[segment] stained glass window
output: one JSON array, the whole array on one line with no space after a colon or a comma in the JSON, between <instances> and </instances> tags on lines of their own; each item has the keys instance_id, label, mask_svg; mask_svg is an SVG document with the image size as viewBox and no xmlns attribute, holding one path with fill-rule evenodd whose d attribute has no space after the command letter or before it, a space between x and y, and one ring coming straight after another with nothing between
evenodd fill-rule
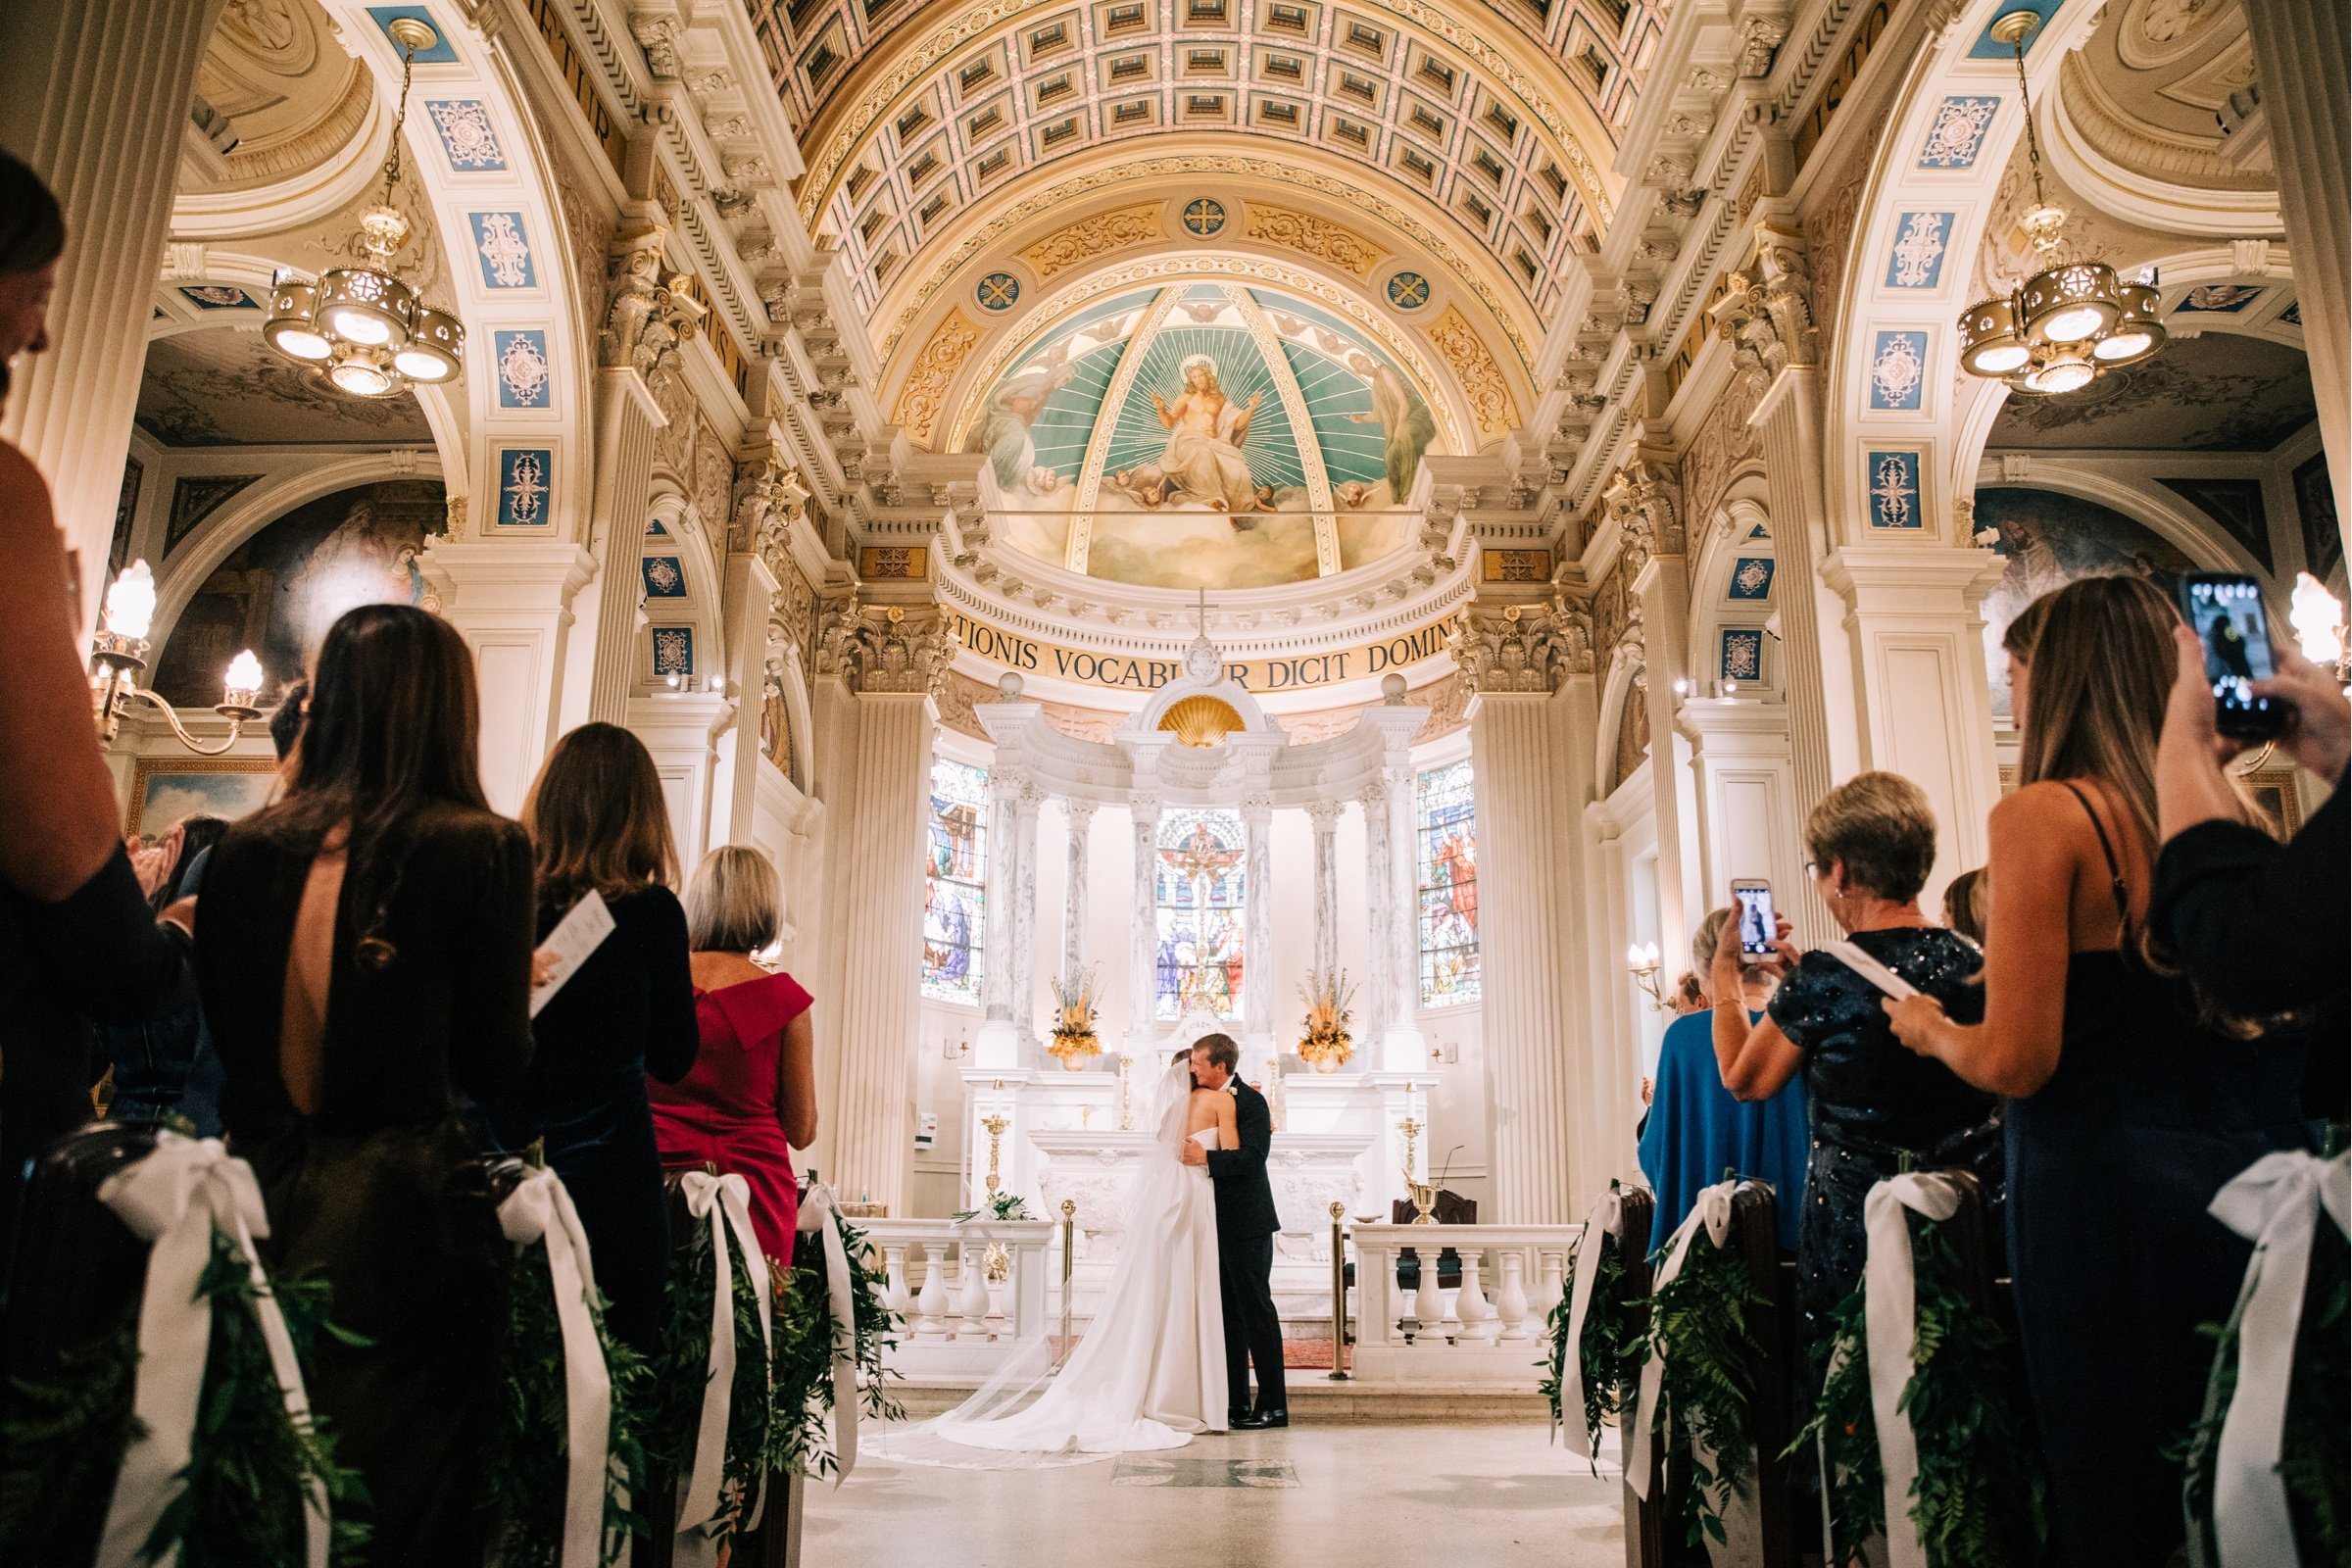
<instances>
[{"instance_id":1,"label":"stained glass window","mask_svg":"<svg viewBox=\"0 0 2352 1568\"><path fill-rule=\"evenodd\" d=\"M986 825L990 782L985 769L939 758L931 769L923 932L922 993L935 1000L974 1004L980 1002L983 965L987 858Z\"/></svg>"},{"instance_id":2,"label":"stained glass window","mask_svg":"<svg viewBox=\"0 0 2352 1568\"><path fill-rule=\"evenodd\" d=\"M1476 831L1470 763L1465 760L1419 774L1416 791L1418 931L1421 1003L1427 1007L1479 1001L1481 995L1477 916Z\"/></svg>"},{"instance_id":3,"label":"stained glass window","mask_svg":"<svg viewBox=\"0 0 2352 1568\"><path fill-rule=\"evenodd\" d=\"M1245 837L1239 815L1231 811L1184 810L1170 813L1160 829L1155 893L1157 911L1156 1017L1174 1020L1188 1002L1196 1002L1221 1016L1239 1016L1243 993L1245 876Z\"/></svg>"}]
</instances>

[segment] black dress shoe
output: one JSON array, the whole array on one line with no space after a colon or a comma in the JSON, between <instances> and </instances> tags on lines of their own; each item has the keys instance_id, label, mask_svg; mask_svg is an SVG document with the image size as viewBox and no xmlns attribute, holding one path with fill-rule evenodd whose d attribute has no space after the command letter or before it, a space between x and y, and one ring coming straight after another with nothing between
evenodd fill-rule
<instances>
[{"instance_id":1,"label":"black dress shoe","mask_svg":"<svg viewBox=\"0 0 2352 1568\"><path fill-rule=\"evenodd\" d=\"M1255 1411L1235 1419L1231 1424L1238 1430L1287 1429L1288 1423L1287 1407Z\"/></svg>"}]
</instances>

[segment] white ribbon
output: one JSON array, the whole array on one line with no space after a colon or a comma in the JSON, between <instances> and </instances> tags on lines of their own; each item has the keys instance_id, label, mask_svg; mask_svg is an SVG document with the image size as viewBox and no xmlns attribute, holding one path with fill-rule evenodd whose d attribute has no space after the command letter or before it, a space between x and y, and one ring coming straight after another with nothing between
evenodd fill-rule
<instances>
[{"instance_id":1,"label":"white ribbon","mask_svg":"<svg viewBox=\"0 0 2352 1568\"><path fill-rule=\"evenodd\" d=\"M215 1231L231 1241L246 1261L255 1294L252 1304L289 1418L299 1430L309 1430L310 1411L292 1343L252 1241L270 1234L266 1209L250 1165L227 1154L219 1139L194 1140L163 1130L151 1154L105 1179L96 1196L151 1248L137 1328L139 1357L133 1407L136 1435L124 1454L108 1509L95 1568L146 1568L145 1544L181 1486L180 1475L188 1464L212 1331L211 1301L195 1294L211 1257ZM328 1503L321 1484L306 1483L307 1561L311 1568L325 1568L329 1533ZM176 1546L154 1560L155 1568L172 1568L178 1556Z\"/></svg>"},{"instance_id":2,"label":"white ribbon","mask_svg":"<svg viewBox=\"0 0 2352 1568\"><path fill-rule=\"evenodd\" d=\"M611 1381L591 1308L596 1293L590 1248L567 1191L552 1168L534 1170L499 1204L498 1215L504 1237L518 1247L543 1240L564 1352L568 1465L561 1568L599 1568L603 1560L604 1514L612 1403Z\"/></svg>"},{"instance_id":3,"label":"white ribbon","mask_svg":"<svg viewBox=\"0 0 2352 1568\"><path fill-rule=\"evenodd\" d=\"M1592 1437L1585 1420L1584 1389L1581 1365L1581 1342L1587 1319L1601 1251L1600 1236L1623 1239L1624 1209L1620 1191L1612 1186L1592 1207L1572 1254L1573 1275L1558 1414L1553 1419L1555 1441L1563 1424L1568 1427L1570 1445L1580 1456L1592 1457Z\"/></svg>"},{"instance_id":4,"label":"white ribbon","mask_svg":"<svg viewBox=\"0 0 2352 1568\"><path fill-rule=\"evenodd\" d=\"M2304 1152L2283 1152L2267 1154L2224 1187L2208 1208L2215 1218L2256 1244L2238 1299L2237 1384L2221 1433L2214 1489L2215 1537L2224 1568L2293 1562L2295 1551L2284 1485L2277 1473L2310 1258L2319 1211L2324 1207L2339 1230L2352 1230L2352 1152L2323 1161Z\"/></svg>"},{"instance_id":5,"label":"white ribbon","mask_svg":"<svg viewBox=\"0 0 2352 1568\"><path fill-rule=\"evenodd\" d=\"M674 1558L680 1568L716 1568L718 1537L726 1523L719 1510L736 1357L731 1260L725 1233L732 1228L743 1252L758 1307L763 1349L772 1349L769 1283L764 1257L752 1227L748 1207L749 1186L743 1175L688 1171L681 1184L690 1216L710 1219L714 1272L712 1322L709 1374L691 1477L681 1501ZM763 1506L763 1477L756 1467L739 1533L757 1528Z\"/></svg>"},{"instance_id":6,"label":"white ribbon","mask_svg":"<svg viewBox=\"0 0 2352 1568\"><path fill-rule=\"evenodd\" d=\"M1661 1292L1678 1275L1696 1233L1703 1224L1713 1245L1720 1249L1727 1237L1733 1213L1732 1200L1737 1182L1727 1181L1701 1190L1691 1211L1670 1239L1667 1256L1654 1277L1653 1292ZM1638 1496L1648 1498L1653 1434L1665 1364L1653 1336L1640 1381L1633 1431L1627 1444L1626 1476Z\"/></svg>"},{"instance_id":7,"label":"white ribbon","mask_svg":"<svg viewBox=\"0 0 2352 1568\"><path fill-rule=\"evenodd\" d=\"M1866 1346L1873 1413L1882 1466L1888 1568L1927 1568L1927 1554L1912 1514L1912 1493L1918 1474L1917 1440L1909 1414L1900 1408L1903 1395L1915 1375L1916 1297L1913 1250L1905 1210L1913 1210L1934 1221L1947 1220L1959 1209L1961 1186L1946 1173L1904 1173L1879 1182L1869 1190L1864 1203Z\"/></svg>"},{"instance_id":8,"label":"white ribbon","mask_svg":"<svg viewBox=\"0 0 2352 1568\"><path fill-rule=\"evenodd\" d=\"M837 1490L853 1470L858 1451L858 1371L856 1355L855 1305L850 1262L842 1238L837 1197L829 1186L812 1180L798 1211L797 1231L822 1233L831 1327L834 1445L838 1464L832 1482Z\"/></svg>"}]
</instances>

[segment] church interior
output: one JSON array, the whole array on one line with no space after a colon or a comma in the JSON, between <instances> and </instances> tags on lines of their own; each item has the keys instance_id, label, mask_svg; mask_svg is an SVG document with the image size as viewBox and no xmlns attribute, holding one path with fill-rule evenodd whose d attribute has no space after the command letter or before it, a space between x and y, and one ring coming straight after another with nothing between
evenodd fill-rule
<instances>
[{"instance_id":1,"label":"church interior","mask_svg":"<svg viewBox=\"0 0 2352 1568\"><path fill-rule=\"evenodd\" d=\"M537 833L564 736L616 725L651 758L687 924L706 929L691 879L727 846L757 852L781 893L752 962L803 989L814 1132L791 1155L802 1224L747 1346L785 1345L793 1271L813 1281L823 1463L776 1462L765 1523L684 1530L708 1457L690 1447L634 1544L583 1524L577 1469L548 1563L1199 1560L1846 1563L2095 1562L2083 1525L2145 1477L2087 1481L2052 1427L2048 1556L1921 1544L1894 1472L1930 1487L1960 1452L1881 1400L1869 1527L1815 1415L1843 1384L1805 1292L1834 1061L1747 984L1846 938L1862 861L1823 812L1887 774L1933 818L1894 924L1974 929L1998 1022L2004 952L1967 901L2092 718L2029 718L2025 628L2081 583L2246 584L2246 628L2341 681L2352 453L2352 208L2343 7L2273 0L78 0L0 9L0 143L53 191L65 226L43 342L12 365L0 425L49 497L115 818L133 861L293 807L303 778L270 722L362 607L414 607L456 631L472 667L480 799ZM1223 1038L1264 1106L1289 1425L1032 1477L898 1464L846 1411L942 1414L1042 1343L1067 1358L1115 1293L1171 1056ZM1968 1180L1869 1208L1872 1289L1887 1227L1931 1275L2034 1363L2026 1220ZM2189 1562L2344 1562L2278 1456L2212 1413L2224 1481ZM2343 1368L2341 1143L2295 1154L2314 1304L2269 1357L2292 1446L2308 1356ZM1748 1116L1749 1019L1796 1063L1792 1152L1672 1178L1687 1118ZM2292 741L2323 727L2313 710L2217 774L2278 841L2320 829L2340 780ZM2075 888L2136 933L2150 887L2094 790ZM2007 1115L2012 1203L2059 1107L1940 1057ZM729 1296L728 1242L716 1161L668 1233ZM18 1560L115 1563L142 1438L86 1522L106 1544ZM237 1125L241 1067L220 1021L227 1155L252 1157L282 1240L274 1168ZM1692 940L1735 888L1767 888L1759 946ZM559 1493L585 1441L577 1368L546 1458ZM0 1400L0 1500L22 1480L32 1416ZM1685 1359L1666 1326L1691 1310L1751 1337ZM1672 1039L1688 1014L1712 1110L1691 1110ZM2076 1060L2085 949L2056 945ZM1680 1367L1729 1355L1736 1420ZM559 1317L574 1242L542 1212ZM56 1312L18 1255L6 1313ZM2037 1420L2052 1390L2036 1368L2001 1411ZM2311 1058L2347 1054L2342 1012L2321 1013ZM1228 1488L1207 1521L1154 1488ZM1870 1298L1871 1382L1899 1358ZM0 931L12 998L39 965ZM2339 923L2345 864L2312 857ZM205 903L191 944L209 1011Z\"/></svg>"}]
</instances>

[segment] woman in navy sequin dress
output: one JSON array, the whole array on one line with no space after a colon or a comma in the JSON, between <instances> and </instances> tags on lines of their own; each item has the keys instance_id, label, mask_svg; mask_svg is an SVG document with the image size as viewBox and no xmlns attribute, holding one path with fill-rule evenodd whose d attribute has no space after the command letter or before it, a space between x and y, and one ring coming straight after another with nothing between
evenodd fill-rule
<instances>
[{"instance_id":1,"label":"woman in navy sequin dress","mask_svg":"<svg viewBox=\"0 0 2352 1568\"><path fill-rule=\"evenodd\" d=\"M1940 1062L1915 1055L1894 1039L1878 989L1831 955L1817 951L1800 956L1784 942L1780 965L1788 971L1760 1023L1725 1010L1716 1015L1715 1048L1725 1086L1741 1100L1776 1094L1801 1067L1811 1107L1813 1133L1797 1250L1801 1333L1817 1364L1829 1337L1828 1314L1859 1282L1865 1254L1864 1201L1872 1186L1903 1169L1961 1168L1977 1176L1989 1202L2002 1191L2000 1116L1997 1097L1969 1086ZM1981 954L1971 942L1928 922L1917 902L1936 856L1936 822L1923 791L1897 774L1865 772L1822 799L1807 819L1806 841L1816 887L1832 916L1861 951L1942 1004L1952 1016L1973 1020L1982 1013ZM1736 932L1715 958L1718 973L1740 962Z\"/></svg>"}]
</instances>

